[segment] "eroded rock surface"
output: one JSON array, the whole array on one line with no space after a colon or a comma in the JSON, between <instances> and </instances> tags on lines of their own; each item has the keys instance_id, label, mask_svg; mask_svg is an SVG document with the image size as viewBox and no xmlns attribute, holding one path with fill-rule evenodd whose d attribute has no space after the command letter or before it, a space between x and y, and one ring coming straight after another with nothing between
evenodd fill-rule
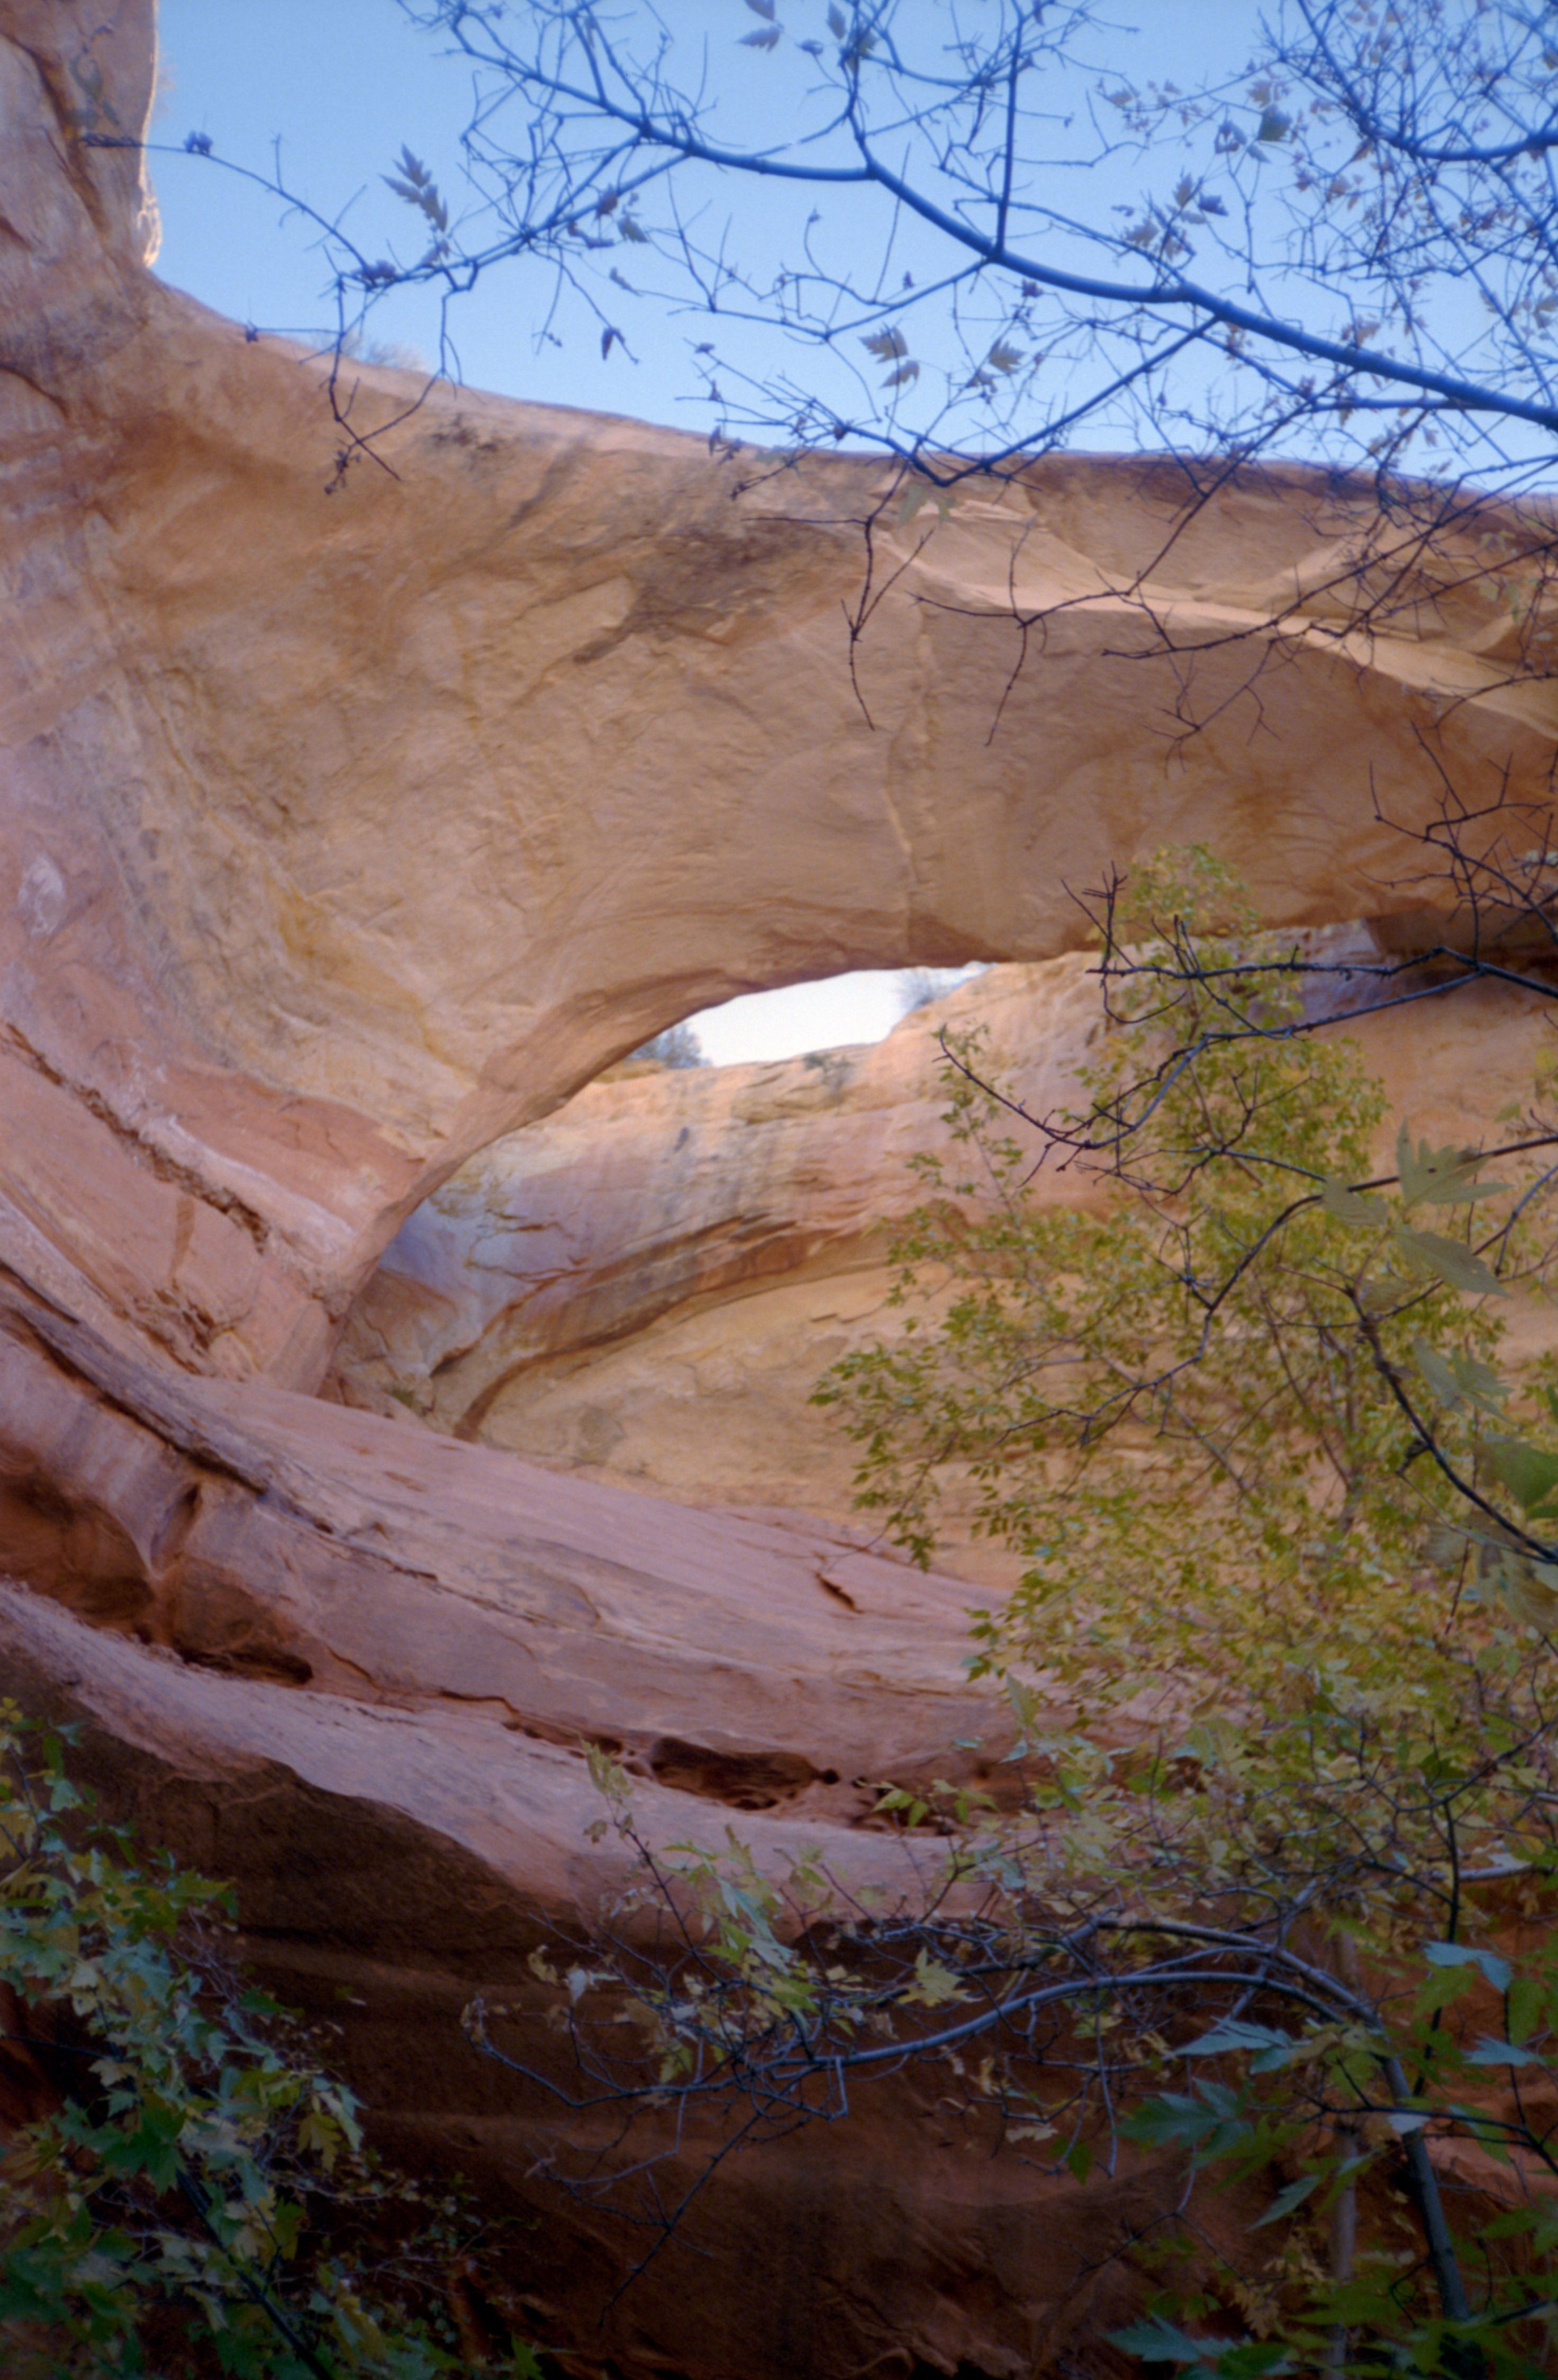
<instances>
[{"instance_id":1,"label":"eroded rock surface","mask_svg":"<svg viewBox=\"0 0 1558 2380\"><path fill-rule=\"evenodd\" d=\"M575 1475L639 1488L691 1504L790 1512L871 1536L853 1508L853 1451L834 1417L807 1402L826 1366L900 1328L887 1245L922 1192L910 1160L928 1151L948 1156L939 1035L983 1027L985 1067L1038 1115L1078 1099L1078 1070L1094 1050L1102 1018L1092 962L1081 953L1027 966L997 967L908 1017L884 1042L779 1063L646 1073L592 1086L555 1117L500 1141L452 1178L403 1227L352 1311L331 1378L331 1393L388 1415L411 1410L437 1427ZM1421 1136L1475 1146L1496 1135L1500 1112L1526 1101L1554 1041L1549 1004L1533 994L1486 983L1414 1011L1360 1018L1348 1031L1387 1097L1382 1163L1402 1118ZM997 1587L1011 1576L1010 1560L972 1536L954 1489L942 1515L941 1559L960 1576ZM1060 1205L1098 1199L1098 1178L1051 1164L1034 1178L1034 1194ZM1315 956L1379 958L1371 934L1347 929L1309 940ZM1522 1351L1552 1339L1548 1308L1519 1303L1512 1320Z\"/></svg>"},{"instance_id":2,"label":"eroded rock surface","mask_svg":"<svg viewBox=\"0 0 1558 2380\"><path fill-rule=\"evenodd\" d=\"M0 1534L6 1678L35 1703L82 1713L98 1772L175 1848L236 1874L271 1969L334 2016L351 1981L345 2054L385 2121L520 2190L537 2118L513 2131L451 2029L458 1994L554 1912L596 1907L616 1854L583 1839L584 1733L611 1737L638 1769L646 1824L680 1837L737 1811L761 1861L782 1864L803 1824L853 1877L879 1876L894 1847L859 1825L858 1782L990 1728L990 1706L960 1682L962 1585L911 1577L839 1533L696 1512L316 1398L351 1305L400 1226L466 1159L559 1104L660 1025L738 990L857 965L1054 958L1079 931L1069 889L1164 843L1206 840L1245 876L1268 917L1322 924L1414 910L1378 812L1420 821L1440 798L1423 741L1468 794L1547 787L1558 706L1468 548L1407 567L1372 635L1347 610L1348 557L1386 534L1361 493L1299 472L1239 474L1189 515L1194 476L1165 462L1063 458L961 497L950 519L912 542L847 665L878 466L834 456L776 474L642 424L517 405L361 370L344 433L317 363L209 314L148 273L151 213L136 152L154 70L151 0L0 0L0 573L7 626L0 652ZM740 2168L707 2220L742 2267L783 2233L761 2288L720 2303L667 2279L604 2335L620 2370L730 2380L912 2365L1018 2373L1085 2316L1084 2251L1021 2171L1012 2183L902 2109L865 2143ZM559 2325L579 2326L610 2256L584 2217L549 2209Z\"/></svg>"},{"instance_id":3,"label":"eroded rock surface","mask_svg":"<svg viewBox=\"0 0 1558 2380\"><path fill-rule=\"evenodd\" d=\"M849 663L848 610L863 586L862 525L888 484L876 463L832 455L777 475L646 426L435 388L326 494L346 440L325 401L323 367L209 314L147 273L135 152L81 140L136 137L151 85L150 0L111 9L5 0L6 249L0 356L6 400L5 902L0 906L9 1110L2 1252L78 1311L190 1368L316 1386L342 1312L405 1215L465 1157L555 1104L662 1024L742 990L855 965L1043 958L1080 939L1070 890L1163 842L1205 840L1245 877L1270 917L1318 923L1418 905L1388 825L1431 814L1441 793L1420 735L1471 794L1508 765L1515 792L1546 786L1555 712L1552 687L1519 672L1507 605L1465 553L1408 568L1376 635L1347 628L1347 553L1378 528L1364 498L1300 471L1237 475L1188 517L1186 472L1149 461L1056 458L1007 486L972 489L934 532L919 524ZM423 394L414 378L361 368L350 428L367 435ZM1023 646L1022 615L1063 605Z\"/></svg>"},{"instance_id":4,"label":"eroded rock surface","mask_svg":"<svg viewBox=\"0 0 1558 2380\"><path fill-rule=\"evenodd\" d=\"M639 1073L591 1086L554 1117L503 1139L463 1169L407 1221L352 1310L329 1391L387 1415L410 1409L442 1429L560 1468L647 1488L700 1506L763 1508L822 1517L866 1537L852 1511L851 1456L835 1424L806 1402L827 1363L891 1323L887 1240L919 1195L910 1160L945 1144L938 1034L982 1026L992 1062L1040 1111L1076 1094L1075 1063L1097 1030L1097 991L1083 957L998 969L910 1016L878 1046L831 1050L786 1062ZM1006 1570L953 1530L959 1573L996 1581ZM1081 1178L1046 1173L1042 1186L1058 1199L1085 1194Z\"/></svg>"}]
</instances>

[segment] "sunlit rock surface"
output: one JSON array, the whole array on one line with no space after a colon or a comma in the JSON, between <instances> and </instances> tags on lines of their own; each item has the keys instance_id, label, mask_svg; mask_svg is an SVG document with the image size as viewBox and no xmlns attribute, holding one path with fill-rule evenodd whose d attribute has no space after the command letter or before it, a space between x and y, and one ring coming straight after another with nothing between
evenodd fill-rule
<instances>
[{"instance_id":1,"label":"sunlit rock surface","mask_svg":"<svg viewBox=\"0 0 1558 2380\"><path fill-rule=\"evenodd\" d=\"M149 0L0 0L0 1551L5 1681L30 1700L85 1715L89 1762L161 1840L238 1877L252 1941L286 1991L345 2023L344 2055L388 2130L543 2210L548 2321L631 2371L752 2380L902 2367L1015 2374L1106 2326L1086 2271L1100 2221L1137 2222L1156 2184L1125 2174L1081 2215L903 2099L867 2126L731 2168L699 2220L745 2290L693 2286L669 2258L593 2332L616 2269L605 2232L528 2180L546 2115L501 2103L453 2022L471 1980L504 1973L550 1913L595 1910L621 1855L586 1839L585 1736L619 1742L660 1840L739 1822L767 1864L815 1840L846 1878L890 1883L903 1846L858 1824L872 1779L933 1763L955 1736L1000 1746L993 1698L962 1683L963 1583L906 1573L824 1517L815 1526L699 1509L692 1463L649 1496L417 1426L318 1398L344 1321L402 1224L468 1159L558 1106L658 1026L739 990L852 966L1053 959L1079 940L1072 890L1165 843L1206 840L1247 878L1266 917L1318 924L1415 911L1380 815L1420 821L1441 795L1426 747L1469 795L1545 793L1558 713L1470 552L1401 571L1393 610L1365 637L1347 609L1347 555L1378 528L1364 496L1298 472L1238 474L1189 516L1190 479L1165 463L1063 457L1004 489L971 488L929 538L879 528L877 604L851 654L878 466L838 455L776 471L665 431L357 372L342 428L319 364L212 315L153 280L138 151L155 67ZM827 1148L814 1213L787 1191L772 1247L832 1264L915 1126L881 1124L880 1167ZM622 1318L608 1242L626 1202L593 1160L603 1218L586 1232L598 1314ZM639 1344L693 1305L673 1255ZM554 1353L572 1326L535 1305Z\"/></svg>"}]
</instances>

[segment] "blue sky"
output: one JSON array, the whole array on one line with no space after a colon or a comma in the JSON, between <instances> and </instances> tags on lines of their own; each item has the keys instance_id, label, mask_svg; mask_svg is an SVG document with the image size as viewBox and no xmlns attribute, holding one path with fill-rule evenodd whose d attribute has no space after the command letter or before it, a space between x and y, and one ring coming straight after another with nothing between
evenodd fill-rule
<instances>
[{"instance_id":1,"label":"blue sky","mask_svg":"<svg viewBox=\"0 0 1558 2380\"><path fill-rule=\"evenodd\" d=\"M163 0L160 10L161 90L152 140L177 145L190 131L206 134L223 157L268 176L280 157L283 179L331 218L342 209L373 251L405 235L411 219L381 182L405 141L425 158L446 191L460 188L459 138L469 110L470 72L410 25L393 0ZM263 191L200 158L171 154L151 160L163 221L162 277L236 319L301 335L332 324L328 273L312 228ZM461 375L468 384L516 396L609 410L702 429L707 414L681 401L695 383L685 360L698 333L688 326L634 322L635 367L618 350L603 364L597 336L583 335L558 348L536 340L539 291L510 273L494 277L461 303L456 324ZM372 336L430 355L438 339L433 308L420 293L393 293L374 314Z\"/></svg>"},{"instance_id":2,"label":"blue sky","mask_svg":"<svg viewBox=\"0 0 1558 2380\"><path fill-rule=\"evenodd\" d=\"M219 156L262 175L274 173L330 218L342 211L368 252L415 252L416 218L382 185L404 141L424 158L457 208L463 187L459 136L468 118L470 67L411 24L393 0L161 0L162 90L152 139L175 150L191 131L210 138ZM541 272L507 266L460 301L455 322L461 375L469 384L523 397L613 410L705 431L712 417L691 358L707 323L617 298L632 351L600 358L598 322L564 308L558 346L539 335L550 285ZM260 189L207 161L174 152L151 160L163 221L163 277L238 320L305 335L332 322L327 270L311 227ZM1192 77L1237 67L1248 53L1258 12L1254 0L1166 0L1116 8L1100 0L1100 27L1086 55L1098 70ZM706 54L736 131L763 137L788 104L800 109L809 67L791 41L772 56L743 47L741 38L759 22L740 0L662 0L662 11L694 66ZM741 249L778 252L786 198L773 184L722 185L706 221L728 223ZM396 292L374 313L373 336L428 354L436 353L437 316L424 293ZM823 29L827 0L785 0L782 18ZM1136 196L1133 180L1102 195L1090 171L1086 200ZM801 220L813 201L807 193L791 210ZM900 258L915 262L912 239Z\"/></svg>"}]
</instances>

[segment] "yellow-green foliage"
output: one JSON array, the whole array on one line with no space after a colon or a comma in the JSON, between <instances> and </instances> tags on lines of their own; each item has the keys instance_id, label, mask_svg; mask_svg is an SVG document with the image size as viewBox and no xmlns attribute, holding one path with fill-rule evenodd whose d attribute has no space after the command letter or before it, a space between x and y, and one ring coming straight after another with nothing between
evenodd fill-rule
<instances>
[{"instance_id":1,"label":"yellow-green foliage","mask_svg":"<svg viewBox=\"0 0 1558 2380\"><path fill-rule=\"evenodd\" d=\"M0 1979L13 2036L31 2041L56 2085L57 2103L0 2143L0 2368L9 2380L67 2380L157 2374L182 2380L220 2373L249 2380L432 2380L467 2369L441 2304L441 2283L467 2228L456 2198L388 2173L365 2154L354 2095L316 2063L294 2024L236 1976L222 1954L230 1898L221 1888L163 1862L139 1862L127 1837L82 1825L83 1798L67 1776L60 1738L25 1727L14 1706L0 1703ZM540 2364L517 2340L501 2366L515 2380L539 2380Z\"/></svg>"},{"instance_id":2,"label":"yellow-green foliage","mask_svg":"<svg viewBox=\"0 0 1558 2380\"><path fill-rule=\"evenodd\" d=\"M1154 2154L1176 2203L1134 2235L1100 2208L1101 2252L1135 2265L1147 2303L1112 2347L1207 2380L1314 2371L1508 2380L1554 2369L1558 2238L1558 1934L1511 1938L1548 1912L1558 1869L1557 1675L1548 1632L1558 1600L1558 1410L1497 1368L1508 1294L1545 1294L1547 1179L1528 1165L1558 1143L1539 1113L1516 1124L1500 1163L1401 1131L1381 1161L1382 1097L1345 1038L1301 1031L1302 959L1252 929L1225 875L1199 854L1141 873L1105 951L1111 1022L1074 1114L1021 1124L969 1040L948 1049L950 1155L922 1160L926 1198L901 1239L898 1334L835 1367L819 1390L861 1446L861 1498L927 1558L945 1487L972 1481L980 1525L1023 1558L1021 1586L977 1627L972 1666L1003 1675L1018 1721L1019 1792L884 1779L876 1815L921 1840L902 1890L847 1894L813 1855L776 1880L742 1843L655 1851L635 1828L626 1777L598 1762L609 1817L639 1862L628 1902L666 1921L652 1945L625 1929L569 1969L532 1961L580 2056L583 2096L682 2124L717 2112L710 2169L740 2144L846 2116L862 2083L928 2061L972 2147L1015 2155L1079 2191L1129 2143ZM655 2161L624 2116L615 2170L587 2136L579 2186L632 2188ZM1098 1172L1091 1212L1037 1199L1031 1172L1043 1153ZM1202 2172L1246 2186L1249 2231L1210 2240ZM1433 2150L1474 2162L1484 2201L1468 2224L1440 2185ZM471 2034L490 2055L528 2069L492 2032L477 2006Z\"/></svg>"},{"instance_id":3,"label":"yellow-green foliage","mask_svg":"<svg viewBox=\"0 0 1558 2380\"><path fill-rule=\"evenodd\" d=\"M550 1982L595 2093L677 2119L719 2109L719 2150L846 2114L860 2082L926 2060L982 2151L1014 2154L1079 2190L1130 2140L1175 2170L1176 2211L1115 2248L1155 2293L1114 2347L1205 2380L1315 2371L1510 2380L1553 2368L1558 2240L1558 1935L1515 1946L1513 1925L1546 1915L1558 1869L1552 1619L1558 1605L1558 1411L1497 1369L1508 1293L1545 1294L1547 1185L1524 1148L1497 1163L1401 1132L1381 1162L1382 1097L1344 1037L1303 1032L1295 953L1253 930L1224 873L1199 854L1141 874L1105 950L1111 1022L1073 1115L1020 1123L968 1040L948 1050L950 1155L922 1160L926 1198L901 1239L897 1335L836 1366L819 1389L861 1447L860 1494L925 1559L945 1487L972 1481L980 1525L1023 1558L1021 1586L977 1629L972 1665L1004 1676L1017 1719L1021 1796L885 1779L877 1815L921 1838L917 1891L845 1895L813 1859L776 1883L732 1833L724 1850L653 1851L635 1830L625 1778L601 1772L613 1823L640 1860L634 1899L667 1915L661 1947L620 1942ZM1262 2191L1244 2246L1212 2249L1196 2207L1203 2168ZM1456 2231L1429 2143L1474 2159L1505 2212ZM1099 1171L1093 1211L1059 1210L1033 1196L1032 1168L1044 1152ZM1558 1141L1536 1114L1509 1138ZM643 2170L624 2130L622 2180ZM504 2058L477 2009L472 2035Z\"/></svg>"},{"instance_id":4,"label":"yellow-green foliage","mask_svg":"<svg viewBox=\"0 0 1558 2380\"><path fill-rule=\"evenodd\" d=\"M1420 1701L1430 1672L1465 1656L1467 1593L1502 1588L1501 1619L1545 1621L1558 1598L1520 1552L1518 1500L1506 1535L1458 1492L1444 1465L1511 1508L1498 1483L1521 1403L1495 1373L1505 1293L1543 1289L1550 1247L1545 1192L1518 1204L1457 1153L1415 1148L1405 1131L1387 1169L1404 1177L1365 1196L1384 1106L1353 1044L1335 1032L1294 1035L1302 978L1275 971L1291 948L1241 922L1233 889L1203 855L1141 873L1122 930L1138 947L1077 1114L1053 1121L1070 1136L1115 1145L1069 1160L1107 1187L1105 1213L1057 1210L1033 1186L1045 1139L1013 1122L981 1076L979 1038L949 1046L951 1155L921 1160L927 1197L899 1241L900 1333L837 1365L818 1390L861 1447L860 1496L922 1560L934 1548L936 1500L951 1474L974 1483L978 1528L1013 1547L1028 1566L1015 1600L984 1632L984 1660L1057 1673L1079 1713L1128 1701L1174 1720L1272 1714L1307 1705L1318 1686L1373 1707ZM1496 1168L1505 1184L1529 1187L1528 1160ZM1429 1452L1392 1376L1444 1461ZM1195 931L1214 906L1225 930Z\"/></svg>"}]
</instances>

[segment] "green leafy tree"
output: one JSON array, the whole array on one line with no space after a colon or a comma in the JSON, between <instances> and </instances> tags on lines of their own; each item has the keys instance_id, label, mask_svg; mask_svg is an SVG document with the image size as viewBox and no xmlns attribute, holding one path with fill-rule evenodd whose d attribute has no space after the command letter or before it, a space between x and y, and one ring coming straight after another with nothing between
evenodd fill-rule
<instances>
[{"instance_id":1,"label":"green leafy tree","mask_svg":"<svg viewBox=\"0 0 1558 2380\"><path fill-rule=\"evenodd\" d=\"M1083 1709L1136 1702L1150 1680L1169 1709L1280 1711L1333 1668L1383 1694L1407 1692L1462 1639L1448 1617L1492 1579L1519 1619L1558 1616L1546 1541L1526 1524L1558 1482L1546 1401L1516 1393L1493 1367L1511 1292L1543 1292L1552 1252L1546 1176L1492 1181L1479 1157L1426 1148L1401 1126L1392 1174L1371 1178L1383 1101L1349 1041L1301 1032L1300 982L1278 969L1290 946L1254 933L1221 870L1198 854L1180 875L1142 869L1114 930L1138 947L1100 1057L1081 1073L1082 1110L1050 1122L1052 1157L1089 1145L1105 1212L1060 1208L1034 1196L1033 1135L1015 1136L1009 1102L981 1076L978 1038L948 1045L950 1158L917 1161L928 1195L897 1245L901 1333L839 1364L818 1392L861 1447L860 1498L921 1560L932 1551L936 1497L951 1477L973 1483L976 1528L1015 1548L1030 1565L1015 1600L985 1633L992 1660L1040 1652ZM1448 1597L1424 1596L1420 1572L1431 1558L1455 1571ZM1169 981L1154 959L1168 937L1194 954ZM1232 929L1207 938L1194 925L1214 907Z\"/></svg>"},{"instance_id":2,"label":"green leafy tree","mask_svg":"<svg viewBox=\"0 0 1558 2380\"><path fill-rule=\"evenodd\" d=\"M78 2380L78 2375L234 2374L240 2380L427 2380L469 2368L440 2303L444 2267L469 2241L459 2199L387 2172L364 2149L359 2107L271 2000L244 1985L223 1950L231 1897L198 1875L137 1861L127 1837L90 1824L58 1737L29 1729L7 1704L0 1706L0 1983L8 2069L36 2110L0 2143L0 2361L13 2380ZM532 2350L516 2341L501 2368L540 2380Z\"/></svg>"},{"instance_id":3,"label":"green leafy tree","mask_svg":"<svg viewBox=\"0 0 1558 2380\"><path fill-rule=\"evenodd\" d=\"M1184 2174L1178 2204L1122 2254L1140 2266L1143 2313L1116 2341L1141 2362L1225 2376L1286 2372L1524 2374L1553 2368L1558 2302L1558 1946L1549 1921L1558 1866L1556 1410L1550 1382L1503 1362L1503 1317L1512 1296L1546 1293L1555 1125L1541 1084L1499 1152L1432 1148L1402 1126L1388 1169L1375 1165L1384 1103L1344 1035L1312 1031L1315 960L1253 928L1225 872L1199 853L1143 870L1105 910L1102 968L1109 1025L1073 1111L1033 1121L982 1074L978 1042L948 1045L950 1155L921 1160L925 1198L901 1237L899 1331L832 1369L819 1390L860 1446L862 1498L924 1560L947 1487L972 1481L981 1524L1026 1565L1016 1595L979 1621L973 1664L1003 1678L1016 1723L1017 1813L950 1784L884 1779L877 1816L943 1848L916 1902L846 1901L813 1861L776 1883L732 1836L725 1852L655 1855L635 1829L626 1781L600 1764L614 1821L641 1856L636 1894L666 1917L658 1950L631 1924L552 1982L582 2067L579 2106L725 2110L717 2155L809 2120L841 2120L864 2082L934 2058L979 2140L1084 2190L1101 2159L1155 2155ZM1033 1133L1054 1160L1095 1168L1092 1208L1064 1212L1033 1194ZM618 2168L595 2158L577 2185L598 2195L643 2177L631 2126ZM507 2064L525 2062L497 2010L474 2010L473 2035ZM1246 2211L1242 2249L1204 2218L1209 2193L1232 2190Z\"/></svg>"},{"instance_id":4,"label":"green leafy tree","mask_svg":"<svg viewBox=\"0 0 1558 2380\"><path fill-rule=\"evenodd\" d=\"M1051 1120L1047 1148L1105 1167L1105 1212L1058 1211L1033 1196L1033 1156L971 1047L948 1045L954 1164L923 1160L928 1196L901 1244L902 1335L841 1363L821 1390L862 1448L861 1493L922 1560L932 1550L936 1493L949 1473L972 1478L979 1524L1029 1565L1008 1606L981 1619L979 1668L1000 1670L1052 1781L1038 1797L1069 1812L1054 1851L1067 1876L1115 1880L1170 1919L1190 1899L1228 1894L1246 1917L1263 1894L1388 1974L1430 1959L1428 1981L1322 2054L1303 2121L1325 2111L1355 2147L1372 2105L1357 2060L1417 2085L1388 2120L1416 2132L1466 2070L1439 2018L1479 1956L1477 1884L1551 1873L1552 1642L1558 1591L1550 1518L1558 1475L1552 1386L1501 1374L1502 1312L1513 1292L1545 1294L1551 1256L1552 1124L1540 1097L1493 1180L1476 1151L1431 1148L1400 1126L1391 1172L1372 1170L1383 1103L1347 1041L1305 1030L1303 974L1277 938L1255 934L1223 871L1202 854L1141 871L1110 918L1111 1026L1076 1113ZM1181 2140L1200 2163L1271 2148L1273 2076L1314 2057L1314 2041L1250 2060L1250 2100L1208 2084L1137 2116L1138 2136ZM1379 2273L1333 2294L1345 2323L1455 2368L1518 2368L1529 2336L1461 2348L1381 2299ZM1468 2301L1417 2143L1418 2185L1444 2321L1471 2325ZM1522 2271L1488 2299L1494 2335L1531 2295ZM1538 2189L1519 2218L1547 2255L1555 2237ZM1041 1691L1072 1715L1061 1734L1040 1727ZM1462 2103L1469 2138L1501 2135ZM1238 2023L1202 2045L1235 2053ZM1549 2010L1552 1977L1522 1986ZM1530 2150L1553 2171L1540 2124Z\"/></svg>"}]
</instances>

